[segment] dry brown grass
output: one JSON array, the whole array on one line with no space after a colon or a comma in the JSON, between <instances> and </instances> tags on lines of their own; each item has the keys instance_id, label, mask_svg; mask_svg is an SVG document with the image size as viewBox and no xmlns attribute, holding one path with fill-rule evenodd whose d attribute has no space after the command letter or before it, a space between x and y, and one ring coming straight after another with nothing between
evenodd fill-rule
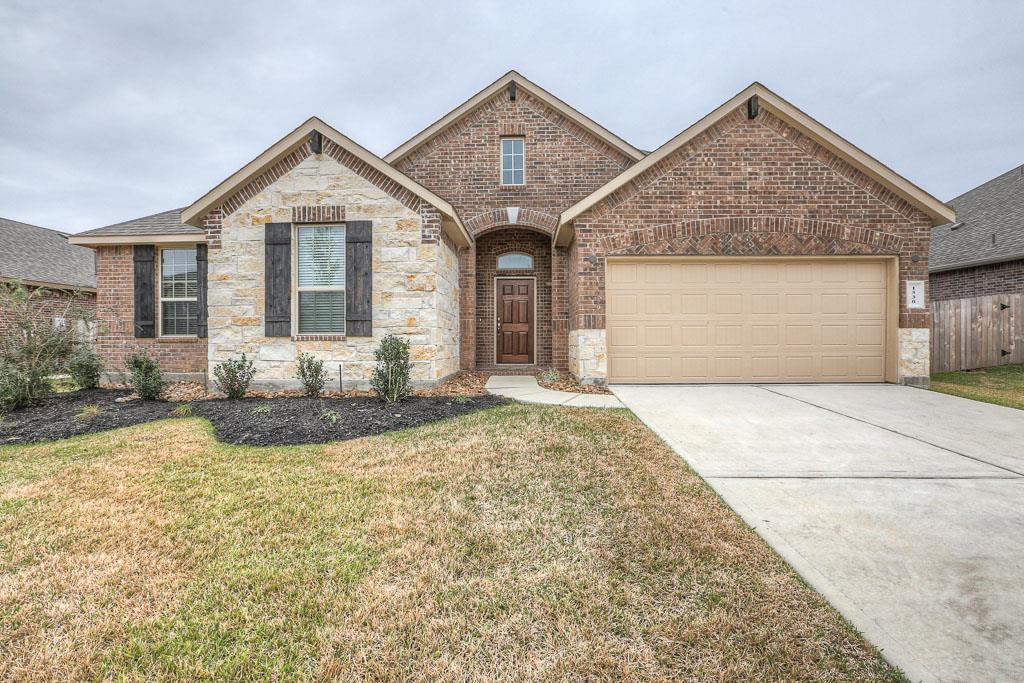
<instances>
[{"instance_id":1,"label":"dry brown grass","mask_svg":"<svg viewBox=\"0 0 1024 683\"><path fill-rule=\"evenodd\" d=\"M423 680L892 680L900 677L652 434L626 411L597 411L512 405L405 432L317 447L254 449L216 444L200 419L168 421L48 445L0 449L0 611L0 678L231 678Z\"/></svg>"}]
</instances>

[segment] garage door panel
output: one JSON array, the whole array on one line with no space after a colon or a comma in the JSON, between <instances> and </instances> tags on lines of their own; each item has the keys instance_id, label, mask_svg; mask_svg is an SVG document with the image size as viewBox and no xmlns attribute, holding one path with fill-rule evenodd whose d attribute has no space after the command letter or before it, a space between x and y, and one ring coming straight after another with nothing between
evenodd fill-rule
<instances>
[{"instance_id":1,"label":"garage door panel","mask_svg":"<svg viewBox=\"0 0 1024 683\"><path fill-rule=\"evenodd\" d=\"M713 259L660 261L654 256L651 263L639 260L620 265L609 259L608 299L609 377L612 382L741 382L884 381L886 362L887 263L839 259L761 260L717 262Z\"/></svg>"}]
</instances>

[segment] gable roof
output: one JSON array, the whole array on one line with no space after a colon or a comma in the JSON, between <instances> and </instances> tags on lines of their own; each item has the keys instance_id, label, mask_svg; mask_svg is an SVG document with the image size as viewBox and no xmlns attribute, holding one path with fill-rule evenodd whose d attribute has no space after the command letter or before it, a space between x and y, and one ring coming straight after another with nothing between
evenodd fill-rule
<instances>
[{"instance_id":1,"label":"gable roof","mask_svg":"<svg viewBox=\"0 0 1024 683\"><path fill-rule=\"evenodd\" d=\"M205 230L185 224L181 220L182 208L167 211L86 231L70 236L70 242L77 245L96 246L103 244L120 244L166 242L205 242Z\"/></svg>"},{"instance_id":2,"label":"gable roof","mask_svg":"<svg viewBox=\"0 0 1024 683\"><path fill-rule=\"evenodd\" d=\"M635 161L642 160L644 153L596 122L515 71L511 70L452 111L385 156L384 161L393 164L406 156L485 103L513 82L589 132Z\"/></svg>"},{"instance_id":3,"label":"gable roof","mask_svg":"<svg viewBox=\"0 0 1024 683\"><path fill-rule=\"evenodd\" d=\"M956 210L956 221L934 228L932 232L929 259L929 271L934 272L1012 260L1024 259L1024 164L990 180L950 201L950 205Z\"/></svg>"},{"instance_id":4,"label":"gable roof","mask_svg":"<svg viewBox=\"0 0 1024 683\"><path fill-rule=\"evenodd\" d=\"M811 137L833 153L885 186L930 217L937 224L954 221L955 215L952 209L810 117L756 81L710 113L686 129L587 197L561 213L554 243L563 246L569 242L572 234L571 222L585 211L637 177L742 105L752 97L758 96L758 104Z\"/></svg>"},{"instance_id":5,"label":"gable roof","mask_svg":"<svg viewBox=\"0 0 1024 683\"><path fill-rule=\"evenodd\" d=\"M472 243L472 238L450 204L329 125L317 117L311 117L250 162L182 211L182 222L201 228L205 214L220 205L236 191L283 158L303 145L315 130L392 181L439 210L448 220L442 220L442 226L457 244L464 246Z\"/></svg>"},{"instance_id":6,"label":"gable roof","mask_svg":"<svg viewBox=\"0 0 1024 683\"><path fill-rule=\"evenodd\" d=\"M94 290L96 286L94 253L88 249L70 244L66 233L0 217L0 278L20 280L28 284L64 288Z\"/></svg>"}]
</instances>

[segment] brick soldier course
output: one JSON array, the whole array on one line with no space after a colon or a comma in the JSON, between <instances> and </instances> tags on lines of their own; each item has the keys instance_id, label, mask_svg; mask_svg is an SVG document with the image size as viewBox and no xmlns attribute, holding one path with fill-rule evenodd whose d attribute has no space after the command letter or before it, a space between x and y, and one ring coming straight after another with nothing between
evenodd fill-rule
<instances>
[{"instance_id":1,"label":"brick soldier course","mask_svg":"<svg viewBox=\"0 0 1024 683\"><path fill-rule=\"evenodd\" d=\"M372 352L382 335L391 331L411 340L417 382L434 383L463 368L525 373L549 366L571 371L583 381L601 383L607 378L605 266L608 257L627 255L728 256L897 256L901 299L906 281L927 278L929 230L953 215L948 208L756 84L649 156L512 71L381 160L317 118L309 120L195 203L157 231L111 226L77 236L78 242L98 249L100 304L112 303L111 328L100 347L111 368L134 348L148 348L175 372L208 374L214 364L244 352L257 360L257 381L287 385L301 351L313 352L353 383L365 382L372 365ZM337 224L362 220L373 226L366 266L368 336L268 336L266 304L279 286L270 287L264 245L267 224ZM206 315L208 338L183 339L137 338L132 331L132 244L207 244L209 251ZM495 367L494 278L504 275L535 278L535 364L522 367ZM909 309L901 300L898 318L899 381L927 377L928 309ZM502 138L523 140L523 184L501 183ZM497 257L512 252L531 255L530 269L497 271Z\"/></svg>"}]
</instances>

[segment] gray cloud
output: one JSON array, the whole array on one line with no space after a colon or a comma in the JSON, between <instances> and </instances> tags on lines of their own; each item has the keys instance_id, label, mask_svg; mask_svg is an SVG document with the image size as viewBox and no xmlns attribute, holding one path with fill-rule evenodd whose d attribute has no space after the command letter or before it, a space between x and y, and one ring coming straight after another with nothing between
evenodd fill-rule
<instances>
[{"instance_id":1,"label":"gray cloud","mask_svg":"<svg viewBox=\"0 0 1024 683\"><path fill-rule=\"evenodd\" d=\"M654 149L751 82L758 79L849 140L942 199L948 199L1024 161L1024 40L1024 4L1012 2L797 3L557 2L174 2L3 2L0 11L0 215L74 232L190 203L309 116L317 114L381 156L513 67L637 146Z\"/></svg>"}]
</instances>

